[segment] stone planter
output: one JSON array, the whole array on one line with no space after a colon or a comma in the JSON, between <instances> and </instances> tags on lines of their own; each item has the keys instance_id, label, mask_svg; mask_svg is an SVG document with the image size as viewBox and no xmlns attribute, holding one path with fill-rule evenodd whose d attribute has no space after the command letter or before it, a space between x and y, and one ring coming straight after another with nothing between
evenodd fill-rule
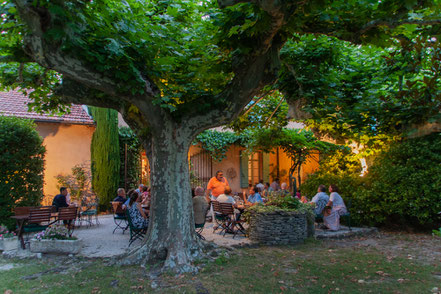
<instances>
[{"instance_id":1,"label":"stone planter","mask_svg":"<svg viewBox=\"0 0 441 294\"><path fill-rule=\"evenodd\" d=\"M44 253L67 254L78 254L81 250L82 244L81 239L73 240L67 240L45 239L40 240L34 239L30 239L30 251L34 253Z\"/></svg>"},{"instance_id":2,"label":"stone planter","mask_svg":"<svg viewBox=\"0 0 441 294\"><path fill-rule=\"evenodd\" d=\"M255 242L267 245L272 245L295 244L302 243L307 237L307 221L306 214L297 212L279 211L275 211L273 212L252 212L250 216L249 231L249 239Z\"/></svg>"},{"instance_id":3,"label":"stone planter","mask_svg":"<svg viewBox=\"0 0 441 294\"><path fill-rule=\"evenodd\" d=\"M19 246L18 237L14 236L16 237L6 238L2 239L0 242L2 243L2 247L1 247L3 251L17 250Z\"/></svg>"}]
</instances>

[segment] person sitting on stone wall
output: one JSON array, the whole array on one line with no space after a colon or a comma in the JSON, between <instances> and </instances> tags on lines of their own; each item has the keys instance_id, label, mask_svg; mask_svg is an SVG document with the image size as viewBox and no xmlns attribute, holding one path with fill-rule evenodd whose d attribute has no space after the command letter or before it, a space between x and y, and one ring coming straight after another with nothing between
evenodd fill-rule
<instances>
[{"instance_id":1,"label":"person sitting on stone wall","mask_svg":"<svg viewBox=\"0 0 441 294\"><path fill-rule=\"evenodd\" d=\"M329 197L326 192L326 186L322 185L321 184L318 188L318 193L314 196L310 202L310 203L315 205L314 212L317 218L318 217L322 217L323 210L328 202L329 202Z\"/></svg>"}]
</instances>

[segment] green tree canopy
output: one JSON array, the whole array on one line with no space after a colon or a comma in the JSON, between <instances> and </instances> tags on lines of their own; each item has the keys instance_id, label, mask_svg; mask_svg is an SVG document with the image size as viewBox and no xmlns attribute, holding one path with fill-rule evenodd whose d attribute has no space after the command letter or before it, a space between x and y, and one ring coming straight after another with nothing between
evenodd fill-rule
<instances>
[{"instance_id":1,"label":"green tree canopy","mask_svg":"<svg viewBox=\"0 0 441 294\"><path fill-rule=\"evenodd\" d=\"M0 3L2 19L1 25L0 56L2 63L0 79L2 87L18 87L34 90L31 95L40 109L48 109L63 103L78 103L116 109L136 132L147 151L152 171L152 205L150 226L145 244L124 260L129 263L163 260L166 268L190 271L189 263L201 253L201 244L196 238L192 213L187 156L189 146L197 134L206 129L228 123L237 116L266 85L272 85L277 79L280 67L279 51L288 41L306 34L324 34L357 44L374 43L380 45L393 44L395 36L405 30L418 30L424 26L433 31L440 27L439 0L387 0L303 1L237 0L199 1L167 0L85 1L9 0Z\"/></svg>"}]
</instances>

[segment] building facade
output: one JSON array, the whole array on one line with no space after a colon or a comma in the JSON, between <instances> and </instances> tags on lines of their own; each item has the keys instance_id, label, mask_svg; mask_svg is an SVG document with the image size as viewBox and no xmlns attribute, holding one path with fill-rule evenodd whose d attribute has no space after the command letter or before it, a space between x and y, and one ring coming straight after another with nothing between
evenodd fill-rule
<instances>
[{"instance_id":1,"label":"building facade","mask_svg":"<svg viewBox=\"0 0 441 294\"><path fill-rule=\"evenodd\" d=\"M29 98L17 91L11 91L7 92L0 92L0 115L5 116L13 116L33 120L36 125L36 129L43 139L43 143L46 147L44 181L44 195L43 204L51 203L54 196L59 193L58 187L58 183L55 177L58 175L66 175L71 174L72 168L76 165L85 165L90 167L90 147L93 134L95 130L95 125L93 120L81 105L72 105L70 108L70 113L59 116L32 112L28 112L28 108Z\"/></svg>"}]
</instances>

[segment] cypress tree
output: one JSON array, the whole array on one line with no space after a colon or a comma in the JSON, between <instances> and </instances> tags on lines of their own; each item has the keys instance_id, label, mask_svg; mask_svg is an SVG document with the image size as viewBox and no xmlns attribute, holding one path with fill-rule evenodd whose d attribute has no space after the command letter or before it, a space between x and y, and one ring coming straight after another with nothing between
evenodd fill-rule
<instances>
[{"instance_id":1,"label":"cypress tree","mask_svg":"<svg viewBox=\"0 0 441 294\"><path fill-rule=\"evenodd\" d=\"M92 173L92 187L99 199L99 210L105 210L110 207L110 203L116 194L119 182L119 173L120 165L119 148L118 125L118 113L114 110L104 108L90 107L92 115L95 121L97 126L92 138L91 151Z\"/></svg>"}]
</instances>

